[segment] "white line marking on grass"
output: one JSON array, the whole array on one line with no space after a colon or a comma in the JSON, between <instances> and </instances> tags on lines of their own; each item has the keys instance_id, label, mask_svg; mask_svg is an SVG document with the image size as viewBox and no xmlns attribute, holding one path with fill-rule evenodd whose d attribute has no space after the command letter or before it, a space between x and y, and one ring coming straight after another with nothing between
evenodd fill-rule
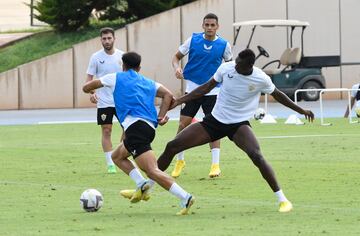
<instances>
[{"instance_id":1,"label":"white line marking on grass","mask_svg":"<svg viewBox=\"0 0 360 236\"><path fill-rule=\"evenodd\" d=\"M40 125L53 124L69 124L84 123L96 123L96 120L81 120L83 121L79 120L81 121L49 121L39 122L36 124Z\"/></svg>"},{"instance_id":2,"label":"white line marking on grass","mask_svg":"<svg viewBox=\"0 0 360 236\"><path fill-rule=\"evenodd\" d=\"M260 139L275 139L292 138L300 138L317 137L330 137L347 136L360 136L360 134L326 134L322 135L297 135L279 136L269 136L257 137Z\"/></svg>"}]
</instances>

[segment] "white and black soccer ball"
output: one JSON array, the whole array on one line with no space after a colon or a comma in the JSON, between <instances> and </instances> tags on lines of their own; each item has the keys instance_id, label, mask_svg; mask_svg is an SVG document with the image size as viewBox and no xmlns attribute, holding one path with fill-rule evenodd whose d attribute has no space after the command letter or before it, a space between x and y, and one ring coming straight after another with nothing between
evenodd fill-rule
<instances>
[{"instance_id":1,"label":"white and black soccer ball","mask_svg":"<svg viewBox=\"0 0 360 236\"><path fill-rule=\"evenodd\" d=\"M99 210L102 207L104 200L102 195L98 190L94 189L87 189L81 194L80 199L80 204L83 209L88 212L95 212Z\"/></svg>"},{"instance_id":2,"label":"white and black soccer ball","mask_svg":"<svg viewBox=\"0 0 360 236\"><path fill-rule=\"evenodd\" d=\"M263 108L259 108L255 111L254 118L255 120L259 120L263 119L263 118L265 115L265 110Z\"/></svg>"}]
</instances>

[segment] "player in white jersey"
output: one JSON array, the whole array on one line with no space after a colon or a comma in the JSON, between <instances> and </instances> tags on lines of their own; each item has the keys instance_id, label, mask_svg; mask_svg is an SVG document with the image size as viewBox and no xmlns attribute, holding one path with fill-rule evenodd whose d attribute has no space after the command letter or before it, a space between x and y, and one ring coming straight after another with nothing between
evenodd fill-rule
<instances>
[{"instance_id":1,"label":"player in white jersey","mask_svg":"<svg viewBox=\"0 0 360 236\"><path fill-rule=\"evenodd\" d=\"M348 117L351 110L354 106L355 103L355 112L358 118L360 118L360 83L358 83L352 86L351 97L350 111L349 112L349 108L347 105L346 111L344 115L345 119L346 118Z\"/></svg>"},{"instance_id":2,"label":"player in white jersey","mask_svg":"<svg viewBox=\"0 0 360 236\"><path fill-rule=\"evenodd\" d=\"M209 80L221 64L223 60L229 62L232 58L232 54L230 45L227 41L216 34L219 27L218 18L215 14L209 12L203 19L202 27L205 32L199 33L195 33L182 44L174 56L172 62L173 67L175 71L175 75L177 79L184 79L186 82L186 88L185 93L189 93ZM215 104L220 87L216 87L202 97L184 104L181 109L178 129L178 133L189 125L190 125L194 117L201 107L205 115L210 114ZM211 178L219 176L221 172L219 164L220 160L220 140L214 140L210 145L212 157L212 163L209 174ZM177 160L174 169L171 174L173 177L177 177L181 174L182 170L185 166L184 151L177 154ZM188 55L188 61L183 71L180 65L180 60L186 55Z\"/></svg>"},{"instance_id":3,"label":"player in white jersey","mask_svg":"<svg viewBox=\"0 0 360 236\"><path fill-rule=\"evenodd\" d=\"M304 115L308 120L312 122L314 118L314 114L309 110L305 110L294 103L283 93L277 89L268 76L261 70L253 66L255 61L255 54L249 48L239 53L235 62L229 62L221 65L213 77L209 81L192 92L179 98L173 103L173 107L188 101L202 96L208 92L219 83L221 83L220 91L214 108L211 114L205 117L202 122L193 124L179 133L174 140L168 142L165 150L158 160L158 165L161 170L166 170L171 162L175 154L189 148L205 144L211 141L220 139L226 136L245 152L257 167L262 175L276 195L280 204L279 212L287 212L292 210L292 203L286 198L279 185L274 172L272 168L262 155L259 144L252 130L248 120L252 117L257 108L261 93L271 94L275 100L299 113Z\"/></svg>"},{"instance_id":4,"label":"player in white jersey","mask_svg":"<svg viewBox=\"0 0 360 236\"><path fill-rule=\"evenodd\" d=\"M115 41L114 30L111 28L104 28L99 31L103 48L95 53L91 56L87 71L87 77L86 82L93 80L94 77L99 78L111 73L114 73L122 71L122 62L121 58L124 52L118 49L114 48L114 39ZM111 136L112 130L112 124L113 116L116 115L112 91L108 87L103 87L91 92L90 97L90 101L97 104L97 123L101 126L102 134L102 146L105 156L108 169L108 173L116 173L116 168L111 158L112 148Z\"/></svg>"}]
</instances>

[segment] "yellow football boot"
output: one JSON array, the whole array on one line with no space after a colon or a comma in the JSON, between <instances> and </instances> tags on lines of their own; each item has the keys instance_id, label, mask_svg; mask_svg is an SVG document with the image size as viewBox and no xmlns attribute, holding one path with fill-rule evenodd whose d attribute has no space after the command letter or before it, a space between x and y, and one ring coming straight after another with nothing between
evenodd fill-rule
<instances>
[{"instance_id":1,"label":"yellow football boot","mask_svg":"<svg viewBox=\"0 0 360 236\"><path fill-rule=\"evenodd\" d=\"M179 177L181 173L185 166L185 161L183 160L177 160L173 171L172 170L171 176L175 178Z\"/></svg>"},{"instance_id":2,"label":"yellow football boot","mask_svg":"<svg viewBox=\"0 0 360 236\"><path fill-rule=\"evenodd\" d=\"M192 196L190 196L186 203L187 204L181 203L182 208L178 213L177 211L176 215L187 215L189 212L190 207L194 204L195 200L196 199Z\"/></svg>"},{"instance_id":3,"label":"yellow football boot","mask_svg":"<svg viewBox=\"0 0 360 236\"><path fill-rule=\"evenodd\" d=\"M219 177L221 173L221 171L219 167L219 164L212 164L211 167L209 175L210 178Z\"/></svg>"},{"instance_id":4,"label":"yellow football boot","mask_svg":"<svg viewBox=\"0 0 360 236\"><path fill-rule=\"evenodd\" d=\"M286 212L290 212L293 208L292 203L289 201L282 201L284 202L280 202L279 207L279 212L286 213Z\"/></svg>"},{"instance_id":5,"label":"yellow football boot","mask_svg":"<svg viewBox=\"0 0 360 236\"><path fill-rule=\"evenodd\" d=\"M120 195L124 197L124 198L131 199L136 190L134 189L129 190L131 189L127 190L122 190L120 191ZM141 200L148 201L150 199L150 195L148 191L146 194L144 194Z\"/></svg>"}]
</instances>

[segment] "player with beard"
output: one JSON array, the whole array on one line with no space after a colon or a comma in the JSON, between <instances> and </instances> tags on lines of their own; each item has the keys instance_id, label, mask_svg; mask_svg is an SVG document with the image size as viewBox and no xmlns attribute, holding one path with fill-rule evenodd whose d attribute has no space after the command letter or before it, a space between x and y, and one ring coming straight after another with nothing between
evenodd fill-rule
<instances>
[{"instance_id":1,"label":"player with beard","mask_svg":"<svg viewBox=\"0 0 360 236\"><path fill-rule=\"evenodd\" d=\"M87 71L87 77L86 82L94 80L94 77L99 78L111 73L122 72L122 56L124 52L114 47L115 36L113 29L107 27L100 30L101 41L103 48L95 53L91 56ZM108 87L103 87L90 92L90 102L97 104L97 124L101 126L102 136L102 147L106 160L108 173L116 173L116 168L111 158L112 150L111 134L112 132L112 124L113 116L116 115L112 92Z\"/></svg>"}]
</instances>

